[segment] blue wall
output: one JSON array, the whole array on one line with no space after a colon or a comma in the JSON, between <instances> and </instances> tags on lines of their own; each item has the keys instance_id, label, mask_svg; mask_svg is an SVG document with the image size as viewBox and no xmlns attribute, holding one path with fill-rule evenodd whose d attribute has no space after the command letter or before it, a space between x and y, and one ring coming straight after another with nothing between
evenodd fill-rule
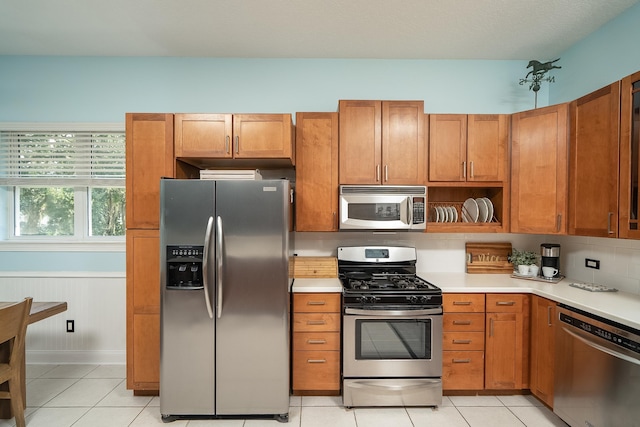
<instances>
[{"instance_id":1,"label":"blue wall","mask_svg":"<svg viewBox=\"0 0 640 427\"><path fill-rule=\"evenodd\" d=\"M549 96L549 103L554 104L571 101L640 70L640 49L637 44L640 39L640 4L636 4L621 15L573 46L561 55L562 70L553 70L556 77L556 82L551 84Z\"/></svg>"},{"instance_id":2,"label":"blue wall","mask_svg":"<svg viewBox=\"0 0 640 427\"><path fill-rule=\"evenodd\" d=\"M85 122L123 122L125 112L261 112L294 113L298 111L337 111L338 99L423 99L426 112L453 113L508 113L533 107L533 98L527 87L518 85L518 79L525 72L526 61L341 60L295 59L148 58L102 57L34 57L0 56L0 121ZM547 95L541 94L544 103Z\"/></svg>"},{"instance_id":3,"label":"blue wall","mask_svg":"<svg viewBox=\"0 0 640 427\"><path fill-rule=\"evenodd\" d=\"M534 98L527 85L522 86L517 83L527 72L525 61L431 60L335 60L313 59L257 59L113 57L37 57L0 56L0 122L124 122L125 112L255 112L294 113L298 111L337 111L338 99L424 99L426 113L510 113L534 108ZM557 82L543 85L538 98L538 106L569 101L640 69L640 51L634 44L640 37L640 5L636 5L561 55L561 69L552 71ZM0 252L0 270L25 271L125 271L124 253L98 252L39 252ZM535 58L543 61L556 58Z\"/></svg>"}]
</instances>

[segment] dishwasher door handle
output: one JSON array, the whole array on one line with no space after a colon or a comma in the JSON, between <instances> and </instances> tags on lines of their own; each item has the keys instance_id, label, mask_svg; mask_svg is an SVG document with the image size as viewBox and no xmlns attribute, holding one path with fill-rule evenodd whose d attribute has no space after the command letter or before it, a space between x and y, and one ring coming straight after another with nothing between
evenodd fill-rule
<instances>
[{"instance_id":1,"label":"dishwasher door handle","mask_svg":"<svg viewBox=\"0 0 640 427\"><path fill-rule=\"evenodd\" d=\"M615 350L604 346L587 339L563 326L562 329L571 336L577 339L590 347L610 355L617 358L634 364L640 366L640 360L626 355Z\"/></svg>"}]
</instances>

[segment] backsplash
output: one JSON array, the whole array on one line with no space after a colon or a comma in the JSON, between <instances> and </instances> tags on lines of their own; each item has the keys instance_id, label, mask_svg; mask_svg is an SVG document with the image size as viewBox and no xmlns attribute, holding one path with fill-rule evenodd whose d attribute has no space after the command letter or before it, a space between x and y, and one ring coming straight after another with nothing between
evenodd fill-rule
<instances>
[{"instance_id":1,"label":"backsplash","mask_svg":"<svg viewBox=\"0 0 640 427\"><path fill-rule=\"evenodd\" d=\"M559 243L561 247L561 266L562 274L574 281L581 281L606 285L624 291L640 294L640 241L633 240L560 236L512 234L441 234L370 232L341 232L337 233L295 233L295 253L301 256L335 256L337 246L369 245L374 244L415 246L418 252L417 270L421 272L465 272L465 242L511 242L514 248L530 250L540 253L540 243ZM585 258L600 260L600 270L585 267Z\"/></svg>"}]
</instances>

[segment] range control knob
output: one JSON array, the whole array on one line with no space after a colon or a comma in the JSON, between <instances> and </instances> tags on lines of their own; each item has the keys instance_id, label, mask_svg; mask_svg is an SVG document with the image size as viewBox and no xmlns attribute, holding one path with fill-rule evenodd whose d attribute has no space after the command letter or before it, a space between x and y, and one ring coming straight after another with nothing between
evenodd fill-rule
<instances>
[{"instance_id":1,"label":"range control knob","mask_svg":"<svg viewBox=\"0 0 640 427\"><path fill-rule=\"evenodd\" d=\"M421 304L422 303L427 303L429 302L431 298L428 296L424 295L420 297Z\"/></svg>"},{"instance_id":2,"label":"range control knob","mask_svg":"<svg viewBox=\"0 0 640 427\"><path fill-rule=\"evenodd\" d=\"M417 304L419 301L419 297L414 295L410 296L409 295L406 299L411 303L413 304Z\"/></svg>"}]
</instances>

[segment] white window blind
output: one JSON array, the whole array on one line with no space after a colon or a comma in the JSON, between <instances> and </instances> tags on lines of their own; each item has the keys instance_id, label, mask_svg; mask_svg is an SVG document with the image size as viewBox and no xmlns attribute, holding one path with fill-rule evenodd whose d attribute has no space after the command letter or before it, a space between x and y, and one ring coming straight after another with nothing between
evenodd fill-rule
<instances>
[{"instance_id":1,"label":"white window blind","mask_svg":"<svg viewBox=\"0 0 640 427\"><path fill-rule=\"evenodd\" d=\"M0 131L0 185L91 186L125 186L125 132L115 132L19 131Z\"/></svg>"}]
</instances>

